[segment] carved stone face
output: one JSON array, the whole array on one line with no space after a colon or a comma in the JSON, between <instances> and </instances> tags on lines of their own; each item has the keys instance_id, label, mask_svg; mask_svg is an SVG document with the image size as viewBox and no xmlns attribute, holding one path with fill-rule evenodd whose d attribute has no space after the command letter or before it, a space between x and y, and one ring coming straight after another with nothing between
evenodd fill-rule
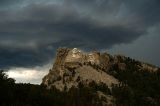
<instances>
[{"instance_id":1,"label":"carved stone face","mask_svg":"<svg viewBox=\"0 0 160 106\"><path fill-rule=\"evenodd\" d=\"M81 61L83 58L83 53L79 50L76 48L75 48L71 50L68 54L66 58L66 61L64 62L81 62Z\"/></svg>"},{"instance_id":2,"label":"carved stone face","mask_svg":"<svg viewBox=\"0 0 160 106\"><path fill-rule=\"evenodd\" d=\"M100 55L98 53L92 52L94 53L89 53L89 54L81 52L79 49L75 48L70 51L69 52L67 56L66 57L65 62L77 62L81 63L86 62L91 62L93 64L99 64L100 62Z\"/></svg>"},{"instance_id":3,"label":"carved stone face","mask_svg":"<svg viewBox=\"0 0 160 106\"><path fill-rule=\"evenodd\" d=\"M88 54L88 62L91 62L93 64L99 64L99 55L95 53L92 53Z\"/></svg>"},{"instance_id":4,"label":"carved stone face","mask_svg":"<svg viewBox=\"0 0 160 106\"><path fill-rule=\"evenodd\" d=\"M76 58L80 58L81 56L80 57L81 51L76 48L75 47L72 51L72 57Z\"/></svg>"},{"instance_id":5,"label":"carved stone face","mask_svg":"<svg viewBox=\"0 0 160 106\"><path fill-rule=\"evenodd\" d=\"M95 58L93 54L89 54L88 57L88 61L92 63L96 62L95 61Z\"/></svg>"}]
</instances>

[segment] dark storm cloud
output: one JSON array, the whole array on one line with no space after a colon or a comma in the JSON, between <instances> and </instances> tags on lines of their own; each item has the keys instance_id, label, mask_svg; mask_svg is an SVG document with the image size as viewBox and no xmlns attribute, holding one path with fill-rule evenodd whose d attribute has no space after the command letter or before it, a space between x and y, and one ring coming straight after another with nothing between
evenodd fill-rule
<instances>
[{"instance_id":1,"label":"dark storm cloud","mask_svg":"<svg viewBox=\"0 0 160 106\"><path fill-rule=\"evenodd\" d=\"M14 12L11 13L13 14L8 14L5 11L6 15L2 16L3 20L1 20L0 28L1 40L11 42L10 45L11 43L16 41L23 42L30 42L37 43L37 47L40 44L52 43L56 42L67 41L67 39L72 39L76 40L76 39L85 43L89 42L94 44L98 46L103 40L107 41L103 44L107 47L109 47L115 44L120 43L127 43L135 39L139 36L145 31L137 29L132 29L132 27L130 26L118 25L101 25L97 19L92 19L91 17L87 16L81 16L77 11L73 11L72 8L60 7L61 6L51 5L32 5L27 7L22 10ZM47 42L42 42L44 40ZM9 45L5 44L7 45L5 46L11 46Z\"/></svg>"},{"instance_id":2,"label":"dark storm cloud","mask_svg":"<svg viewBox=\"0 0 160 106\"><path fill-rule=\"evenodd\" d=\"M158 21L159 23L160 17L160 13L159 15L160 9L160 1L158 0L136 0L132 1L126 0L93 0L68 0L72 2L69 3L74 3L79 6L89 9L91 13L100 14L101 14L102 17L103 15L108 16L112 14L116 15L122 7L126 9L120 13L125 17L134 17L134 16L138 18L142 22L139 24L145 24L145 25L149 23L152 24L156 23ZM125 11L127 11L127 14L122 13ZM133 21L135 20L131 20L129 21ZM137 22L136 24L138 24Z\"/></svg>"},{"instance_id":3,"label":"dark storm cloud","mask_svg":"<svg viewBox=\"0 0 160 106\"><path fill-rule=\"evenodd\" d=\"M3 48L1 46L0 55L0 65L1 69L7 69L13 67L29 67L40 66L44 64L48 64L48 63L52 58L53 60L54 52L52 51L47 47L43 47L40 49L36 51L35 49L33 52L33 50L14 48L15 49L11 48L5 48L7 47Z\"/></svg>"},{"instance_id":4,"label":"dark storm cloud","mask_svg":"<svg viewBox=\"0 0 160 106\"><path fill-rule=\"evenodd\" d=\"M17 5L23 2L25 0L0 0L0 9L8 9L15 6L16 5Z\"/></svg>"},{"instance_id":5,"label":"dark storm cloud","mask_svg":"<svg viewBox=\"0 0 160 106\"><path fill-rule=\"evenodd\" d=\"M0 0L0 5L8 5L12 3L15 3L19 0Z\"/></svg>"},{"instance_id":6,"label":"dark storm cloud","mask_svg":"<svg viewBox=\"0 0 160 106\"><path fill-rule=\"evenodd\" d=\"M141 0L143 1L136 0L134 3L133 1L131 2L128 1L127 5L128 3L127 8L131 7L130 8L131 13L135 15L135 16L139 16L139 17L143 23L143 24L148 26L151 25L156 24L154 23L159 23L160 19L160 13L159 15L160 9L160 1L158 0L152 0L154 1L146 0Z\"/></svg>"},{"instance_id":7,"label":"dark storm cloud","mask_svg":"<svg viewBox=\"0 0 160 106\"><path fill-rule=\"evenodd\" d=\"M84 49L100 49L109 48L113 46L113 45L130 43L146 33L148 29L152 25L159 23L159 1L155 0L149 1L149 0L130 2L126 0L121 0L117 1L113 0L63 0L66 1L60 4L52 3L45 4L28 1L27 5L23 4L24 6L19 9L18 8L14 9L0 10L0 67L19 66L31 66L40 65L45 63L52 59L53 55L57 47L78 47ZM11 0L5 2L1 1L3 5L11 4ZM17 4L18 0L17 1L12 4Z\"/></svg>"}]
</instances>

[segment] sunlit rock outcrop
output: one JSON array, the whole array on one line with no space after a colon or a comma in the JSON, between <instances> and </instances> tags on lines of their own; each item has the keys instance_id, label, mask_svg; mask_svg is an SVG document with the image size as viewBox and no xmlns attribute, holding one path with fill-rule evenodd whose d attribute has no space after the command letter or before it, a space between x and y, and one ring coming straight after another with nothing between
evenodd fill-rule
<instances>
[{"instance_id":1,"label":"sunlit rock outcrop","mask_svg":"<svg viewBox=\"0 0 160 106\"><path fill-rule=\"evenodd\" d=\"M71 88L73 86L78 87L76 86L80 83L78 82L82 82L87 85L89 82L94 81L97 83L103 82L104 83L108 86L111 86L111 84L117 84L118 82L118 80L114 78L115 77L108 75L105 71L101 70L106 68L102 68L103 66L102 62L103 64L105 60L106 59L110 57L104 58L102 58L100 53L98 52L89 52L91 53L84 52L76 48L71 49L67 48L62 48L58 49L56 58L53 67L50 71L49 74L44 77L43 80L42 84L47 86L47 88L52 88L50 87L54 86L58 89L62 90ZM108 65L109 64L104 64L104 65ZM109 61L107 62L109 63Z\"/></svg>"},{"instance_id":2,"label":"sunlit rock outcrop","mask_svg":"<svg viewBox=\"0 0 160 106\"><path fill-rule=\"evenodd\" d=\"M80 82L87 86L90 82L94 81L96 84L101 83L101 82L105 84L109 87L113 84L117 84L120 82L116 78L109 74L107 73L112 72L112 73L117 72L114 70L118 70L123 71L130 68L130 65L138 67L136 70L144 70L152 72L157 70L157 68L153 66L137 61L131 59L127 57L121 55L117 55L113 56L107 53L101 53L96 51L90 52L85 52L76 48L70 49L72 48L60 48L57 50L57 54L52 69L51 68L49 72L43 79L43 80L42 84L46 86L49 89L53 87L55 87L60 90L62 91L66 89L70 89L72 86L77 87ZM132 64L135 63L137 64Z\"/></svg>"}]
</instances>

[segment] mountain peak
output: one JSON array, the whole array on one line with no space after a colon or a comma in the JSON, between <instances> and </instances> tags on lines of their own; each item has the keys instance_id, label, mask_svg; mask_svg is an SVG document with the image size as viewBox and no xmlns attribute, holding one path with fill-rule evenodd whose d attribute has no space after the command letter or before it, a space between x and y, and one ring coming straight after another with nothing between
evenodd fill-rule
<instances>
[{"instance_id":1,"label":"mountain peak","mask_svg":"<svg viewBox=\"0 0 160 106\"><path fill-rule=\"evenodd\" d=\"M134 64L131 65L134 65L139 70L146 70L152 72L153 72L159 69L158 68L151 65L146 64L135 60L133 60L128 57L123 56L119 55L114 56L110 55L107 53L103 53L92 51L94 52L85 52L77 48L59 48L57 51L57 53L55 61L52 68L49 72L43 79L43 80L42 84L46 86L47 86L48 89L55 87L60 90L62 91L65 89L69 89L74 86L74 87L78 87L78 83L82 83L87 86L89 83L93 81L98 84L99 83L103 83L109 87L111 87L112 84L118 84L119 82L119 80L112 76L113 75L107 74L111 71L113 74L114 70L125 70L130 67L129 64L134 61Z\"/></svg>"},{"instance_id":2,"label":"mountain peak","mask_svg":"<svg viewBox=\"0 0 160 106\"><path fill-rule=\"evenodd\" d=\"M104 72L101 67L104 65L100 63L104 61L102 58L106 59L106 60L110 58L106 56L105 58L103 57L104 53L101 58L101 56L100 52L89 52L91 53L83 52L83 51L76 48L70 49L72 48L59 48L57 52L56 58L52 70L51 68L49 74L44 77L43 80L42 84L46 85L48 87L46 88L51 88L53 86L61 90L64 90L64 87L68 86L67 87L68 89L72 87L73 86L78 86L79 82L82 82L86 84L86 85L91 82L94 81L97 83L104 82L102 83L106 83L106 85L111 86L112 83L118 83L118 80Z\"/></svg>"}]
</instances>

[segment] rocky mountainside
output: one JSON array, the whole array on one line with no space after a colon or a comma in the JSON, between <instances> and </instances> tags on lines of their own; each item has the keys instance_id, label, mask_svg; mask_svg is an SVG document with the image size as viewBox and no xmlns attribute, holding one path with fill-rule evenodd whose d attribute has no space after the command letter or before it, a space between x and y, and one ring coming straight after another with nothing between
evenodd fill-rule
<instances>
[{"instance_id":1,"label":"rocky mountainside","mask_svg":"<svg viewBox=\"0 0 160 106\"><path fill-rule=\"evenodd\" d=\"M58 49L56 58L52 68L49 72L43 79L42 85L37 85L26 83L15 83L15 80L12 78L8 78L7 74L2 70L0 70L0 106L160 106L160 68L149 64L132 59L128 57L118 55L112 56L106 53L94 52L84 52L78 49L62 48Z\"/></svg>"},{"instance_id":2,"label":"rocky mountainside","mask_svg":"<svg viewBox=\"0 0 160 106\"><path fill-rule=\"evenodd\" d=\"M130 58L124 56L116 55L117 56L112 56L106 53L94 52L87 53L80 50L76 48L71 49L69 48L61 48L59 49L58 49L56 58L52 69L50 69L49 73L43 79L42 85L43 84L47 86L47 88L51 88L53 86L62 91L67 88L68 89L72 87L73 86L77 87L78 83L81 82L85 83L86 85L90 83L89 82L95 81L96 83L100 83L102 82L106 84L106 85L110 87L113 84L117 84L120 82L116 78L106 73L109 72L113 67L117 67L120 70L125 70L127 65L126 65L125 61ZM154 66L140 62L136 65L139 67L139 70L144 70L148 71L153 72L158 70L158 68Z\"/></svg>"},{"instance_id":3,"label":"rocky mountainside","mask_svg":"<svg viewBox=\"0 0 160 106\"><path fill-rule=\"evenodd\" d=\"M47 75L43 78L42 85L46 86L47 89L51 89L54 87L61 91L69 91L72 87L77 88L78 88L83 85L84 86L89 86L93 85L93 83L97 85L98 87L103 86L100 88L106 88L110 90L110 91L114 91L113 90L112 88L118 85L118 87L125 86L125 87L130 85L130 80L134 80L134 79L128 77L132 76L140 75L142 74L137 74L142 72L145 73L152 73L159 72L159 68L155 66L135 60L125 56L117 55L113 56L107 53L101 53L96 51L92 52L84 52L76 48L70 49L72 48L59 48L57 52L56 58L52 68ZM104 101L104 105L113 105L114 98L113 95L104 93L102 89L100 89L96 88L96 92L101 98L101 96L106 99Z\"/></svg>"}]
</instances>

